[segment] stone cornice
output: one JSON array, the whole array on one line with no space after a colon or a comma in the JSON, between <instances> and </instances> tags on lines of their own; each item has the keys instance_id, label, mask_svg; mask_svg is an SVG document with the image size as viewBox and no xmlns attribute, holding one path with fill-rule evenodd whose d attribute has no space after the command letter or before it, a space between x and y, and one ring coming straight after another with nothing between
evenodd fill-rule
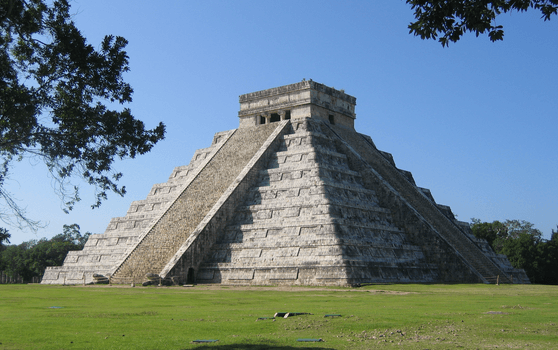
<instances>
[{"instance_id":1,"label":"stone cornice","mask_svg":"<svg viewBox=\"0 0 558 350\"><path fill-rule=\"evenodd\" d=\"M270 108L274 110L279 110L291 108L297 106L310 104L312 101L310 97L305 99L298 100L294 102L290 101L278 104L274 104L272 107L268 106L250 109L243 110L238 112L238 116L241 117L253 115L257 114L261 114L270 110Z\"/></svg>"},{"instance_id":2,"label":"stone cornice","mask_svg":"<svg viewBox=\"0 0 558 350\"><path fill-rule=\"evenodd\" d=\"M242 118L283 110L286 110L308 105L318 106L355 119L354 109L356 102L356 98L338 90L310 80L274 88L241 95L239 101L241 106L238 116Z\"/></svg>"},{"instance_id":3,"label":"stone cornice","mask_svg":"<svg viewBox=\"0 0 558 350\"><path fill-rule=\"evenodd\" d=\"M335 97L341 99L354 105L356 104L356 98L343 92L319 83L310 80L308 81L303 81L296 83L279 87L259 91L241 95L239 97L239 102L242 103L260 99L262 98L281 95L301 90L306 90L311 89L322 92Z\"/></svg>"}]
</instances>

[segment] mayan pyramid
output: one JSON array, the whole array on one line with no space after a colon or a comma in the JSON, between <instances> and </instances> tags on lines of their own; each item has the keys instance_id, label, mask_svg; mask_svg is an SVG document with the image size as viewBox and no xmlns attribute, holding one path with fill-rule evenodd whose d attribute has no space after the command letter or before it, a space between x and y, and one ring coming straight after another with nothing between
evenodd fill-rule
<instances>
[{"instance_id":1,"label":"mayan pyramid","mask_svg":"<svg viewBox=\"0 0 558 350\"><path fill-rule=\"evenodd\" d=\"M150 272L183 283L215 283L249 285L356 285L366 283L495 283L530 283L524 271L513 268L505 256L495 254L486 242L473 237L467 223L456 220L450 208L436 203L429 190L417 186L410 172L397 168L391 154L378 150L370 137L356 132L354 128L356 98L313 81L302 82L240 96L239 129L216 133L210 147L196 151L189 165L176 167L166 183L154 185L146 199L132 202L126 216L112 219L104 234L91 235L82 251L70 251L61 267L48 267L41 282L47 284L78 284L91 282L93 274L109 276L112 283L141 283Z\"/></svg>"}]
</instances>

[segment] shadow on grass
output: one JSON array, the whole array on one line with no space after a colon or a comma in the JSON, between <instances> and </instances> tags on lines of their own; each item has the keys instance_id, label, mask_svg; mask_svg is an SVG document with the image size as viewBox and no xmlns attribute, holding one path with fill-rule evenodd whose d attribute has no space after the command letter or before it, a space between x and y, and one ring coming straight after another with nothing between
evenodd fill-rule
<instances>
[{"instance_id":1,"label":"shadow on grass","mask_svg":"<svg viewBox=\"0 0 558 350\"><path fill-rule=\"evenodd\" d=\"M230 344L226 345L210 345L212 346L205 345L201 345L190 349L209 349L207 348L222 350L242 349L249 350L298 350L302 349L323 350L335 350L334 348L318 347L314 346L308 347L304 347L282 346L270 344Z\"/></svg>"}]
</instances>

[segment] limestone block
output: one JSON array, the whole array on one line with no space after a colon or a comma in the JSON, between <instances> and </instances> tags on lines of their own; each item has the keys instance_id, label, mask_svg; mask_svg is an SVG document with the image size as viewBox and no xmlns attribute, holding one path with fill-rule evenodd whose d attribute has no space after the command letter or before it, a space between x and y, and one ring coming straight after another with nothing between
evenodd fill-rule
<instances>
[{"instance_id":1,"label":"limestone block","mask_svg":"<svg viewBox=\"0 0 558 350\"><path fill-rule=\"evenodd\" d=\"M85 262L96 263L98 263L100 261L101 255L96 255L96 254L94 255L90 255L86 257Z\"/></svg>"},{"instance_id":2,"label":"limestone block","mask_svg":"<svg viewBox=\"0 0 558 350\"><path fill-rule=\"evenodd\" d=\"M215 272L214 270L206 269L200 269L196 277L197 279L202 281L205 280L213 280L214 278Z\"/></svg>"},{"instance_id":3,"label":"limestone block","mask_svg":"<svg viewBox=\"0 0 558 350\"><path fill-rule=\"evenodd\" d=\"M66 278L69 280L80 280L82 281L84 277L84 273L81 271L73 271L67 273Z\"/></svg>"},{"instance_id":4,"label":"limestone block","mask_svg":"<svg viewBox=\"0 0 558 350\"><path fill-rule=\"evenodd\" d=\"M43 280L57 280L59 277L59 271L51 268L47 268L43 276Z\"/></svg>"},{"instance_id":5,"label":"limestone block","mask_svg":"<svg viewBox=\"0 0 558 350\"><path fill-rule=\"evenodd\" d=\"M298 217L300 213L300 207L290 207L292 208L287 208L282 210L280 216L281 217Z\"/></svg>"},{"instance_id":6,"label":"limestone block","mask_svg":"<svg viewBox=\"0 0 558 350\"><path fill-rule=\"evenodd\" d=\"M314 278L318 280L333 279L342 279L347 278L347 272L345 267L338 267L332 266L328 267L324 266L319 269L316 269L312 272L314 272Z\"/></svg>"},{"instance_id":7,"label":"limestone block","mask_svg":"<svg viewBox=\"0 0 558 350\"><path fill-rule=\"evenodd\" d=\"M300 256L312 256L316 257L325 256L341 256L343 252L341 246L321 246L317 247L301 247L299 253Z\"/></svg>"},{"instance_id":8,"label":"limestone block","mask_svg":"<svg viewBox=\"0 0 558 350\"><path fill-rule=\"evenodd\" d=\"M301 235L320 235L332 233L335 233L335 229L333 225L317 225L313 226L307 226L301 227L300 234Z\"/></svg>"},{"instance_id":9,"label":"limestone block","mask_svg":"<svg viewBox=\"0 0 558 350\"><path fill-rule=\"evenodd\" d=\"M65 264L77 263L78 261L79 256L73 251L69 251L64 261Z\"/></svg>"},{"instance_id":10,"label":"limestone block","mask_svg":"<svg viewBox=\"0 0 558 350\"><path fill-rule=\"evenodd\" d=\"M240 251L239 252L235 251L232 252L233 258L257 258L261 256L262 249L244 249Z\"/></svg>"},{"instance_id":11,"label":"limestone block","mask_svg":"<svg viewBox=\"0 0 558 350\"><path fill-rule=\"evenodd\" d=\"M278 280L296 280L298 277L298 268L294 267L283 267L285 268L262 269L256 269L254 279L259 281Z\"/></svg>"},{"instance_id":12,"label":"limestone block","mask_svg":"<svg viewBox=\"0 0 558 350\"><path fill-rule=\"evenodd\" d=\"M225 280L252 280L254 277L254 269L231 269L228 271L222 271Z\"/></svg>"},{"instance_id":13,"label":"limestone block","mask_svg":"<svg viewBox=\"0 0 558 350\"><path fill-rule=\"evenodd\" d=\"M258 210L255 218L258 220L262 220L271 219L273 214L273 211L271 210Z\"/></svg>"},{"instance_id":14,"label":"limestone block","mask_svg":"<svg viewBox=\"0 0 558 350\"><path fill-rule=\"evenodd\" d=\"M298 247L288 247L286 248L282 248L275 250L266 251L266 256L283 257L295 257L299 255L299 252L300 248Z\"/></svg>"},{"instance_id":15,"label":"limestone block","mask_svg":"<svg viewBox=\"0 0 558 350\"><path fill-rule=\"evenodd\" d=\"M223 250L215 250L212 255L210 259L210 260L218 262L224 262L227 256L231 256L230 255L226 249L221 249Z\"/></svg>"},{"instance_id":16,"label":"limestone block","mask_svg":"<svg viewBox=\"0 0 558 350\"><path fill-rule=\"evenodd\" d=\"M98 235L91 235L87 241L84 247L91 248L97 245L98 239L97 239L94 237Z\"/></svg>"},{"instance_id":17,"label":"limestone block","mask_svg":"<svg viewBox=\"0 0 558 350\"><path fill-rule=\"evenodd\" d=\"M269 176L269 183L280 181L282 180L283 174L282 172L271 172L273 173L269 173L268 178Z\"/></svg>"}]
</instances>

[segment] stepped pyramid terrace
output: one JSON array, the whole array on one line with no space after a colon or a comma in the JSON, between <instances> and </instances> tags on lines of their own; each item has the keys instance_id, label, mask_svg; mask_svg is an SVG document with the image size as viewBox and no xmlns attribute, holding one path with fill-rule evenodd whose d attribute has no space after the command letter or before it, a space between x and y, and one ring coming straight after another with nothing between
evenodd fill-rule
<instances>
[{"instance_id":1,"label":"stepped pyramid terrace","mask_svg":"<svg viewBox=\"0 0 558 350\"><path fill-rule=\"evenodd\" d=\"M457 221L449 207L436 203L429 190L416 185L411 173L397 168L391 154L378 150L370 137L354 130L356 97L312 81L302 82L242 95L240 95L239 129L216 133L209 147L197 150L189 164L175 168L166 183L154 185L146 199L132 202L125 217L112 218L104 234L91 235L83 250L69 252L62 267L47 267L42 284L77 284L93 282L93 273L109 277L112 283L142 283L150 273L181 283L216 283L240 285L357 285L365 283L496 283L530 283L524 271L513 268L505 256L495 254L486 242L473 236L467 223Z\"/></svg>"}]
</instances>

